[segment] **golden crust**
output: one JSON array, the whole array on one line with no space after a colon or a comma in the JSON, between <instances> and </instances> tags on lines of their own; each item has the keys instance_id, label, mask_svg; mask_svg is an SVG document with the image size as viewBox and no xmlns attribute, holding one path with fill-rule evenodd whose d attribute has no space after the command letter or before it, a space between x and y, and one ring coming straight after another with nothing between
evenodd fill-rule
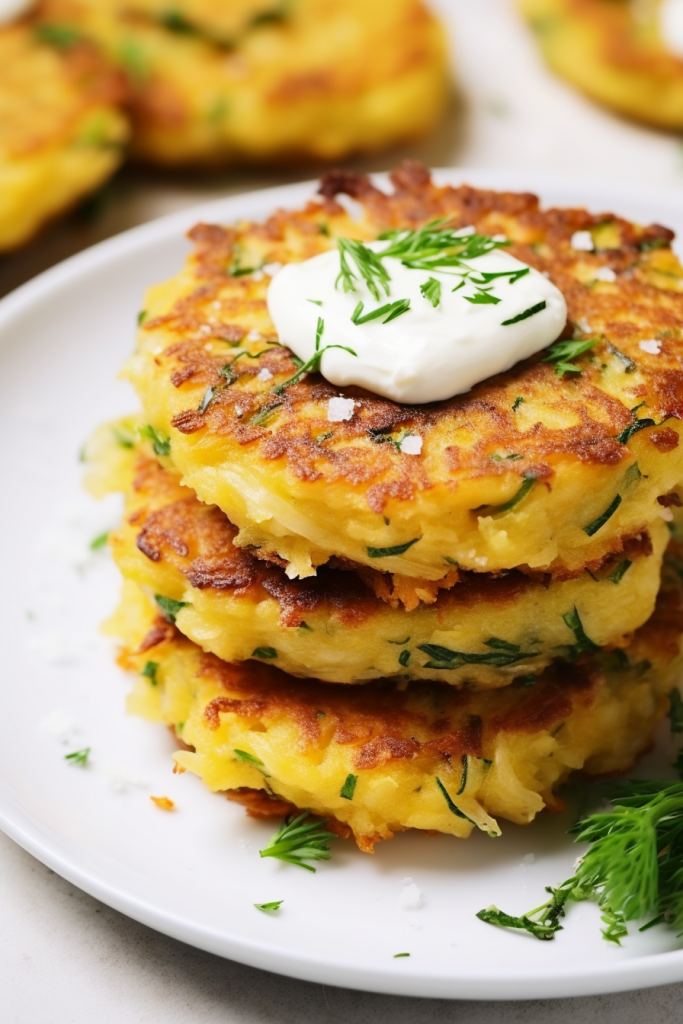
<instances>
[{"instance_id":1,"label":"golden crust","mask_svg":"<svg viewBox=\"0 0 683 1024\"><path fill-rule=\"evenodd\" d=\"M683 60L668 51L660 35L657 19L659 0L645 0L639 4L604 0L518 0L520 10L528 19L546 59L552 68L595 99L624 114L644 122L671 129L683 128Z\"/></svg>"},{"instance_id":2,"label":"golden crust","mask_svg":"<svg viewBox=\"0 0 683 1024\"><path fill-rule=\"evenodd\" d=\"M163 468L150 451L133 456L127 481L112 479L111 485L126 488L126 514L123 525L109 537L114 557L124 577L185 605L176 617L179 628L191 639L228 662L267 656L285 672L335 683L355 683L393 675L416 680L436 680L477 689L506 686L516 678L537 674L576 639L563 617L576 608L586 634L598 645L626 646L632 632L651 616L659 586L661 559L669 533L661 519L652 540L647 534L630 540L624 553L598 570L567 581L552 581L540 574L526 575L514 570L496 577L486 574L462 573L453 588L440 590L431 604L407 612L382 600L391 591L384 574L368 569L322 567L313 579L289 579L282 567L264 559L260 550L234 546L237 531L218 508L201 504L171 468ZM463 652L450 667L447 652ZM617 566L627 569L615 584Z\"/></svg>"},{"instance_id":3,"label":"golden crust","mask_svg":"<svg viewBox=\"0 0 683 1024\"><path fill-rule=\"evenodd\" d=\"M445 37L440 25L419 0L377 0L369 5L360 0L247 0L233 4L187 0L171 5L153 0L45 0L42 14L48 21L71 23L96 39L126 71L130 90L129 107L134 126L133 152L138 158L168 166L189 165L219 166L242 161L269 162L306 158L335 160L357 151L373 151L426 132L437 122L443 110L447 90Z\"/></svg>"},{"instance_id":4,"label":"golden crust","mask_svg":"<svg viewBox=\"0 0 683 1024\"><path fill-rule=\"evenodd\" d=\"M621 537L636 534L658 515L657 499L677 487L683 476L683 447L678 444L683 407L683 271L670 248L672 233L661 226L639 227L611 214L591 214L584 210L541 209L535 196L435 186L424 168L409 163L392 175L394 193L384 194L365 177L336 172L322 181L321 200L296 213L277 212L264 225L245 223L232 228L200 225L190 233L196 248L181 275L149 292L138 352L127 367L152 424L170 436L174 462L202 500L218 504L241 529L239 543L255 543L287 559L300 575L334 555L376 567L369 549L412 545L381 564L387 571L434 580L446 576L454 563L477 572L527 566L563 576L620 549ZM489 234L506 233L513 254L547 274L564 293L570 313L566 336L601 338L576 374L560 379L541 354L451 400L424 406L398 405L353 387L343 390L357 402L351 421L332 425L327 421L326 400L343 392L314 374L276 395L271 388L296 372L288 350L278 346L265 304L268 275L229 276L228 269L304 259L331 247L337 234L371 238L390 228L419 225L440 216ZM385 441L404 429L423 436L421 458L407 458ZM537 484L520 506L501 518L494 510L517 493L525 475L534 475ZM616 513L592 536L584 531L618 495L623 499ZM355 223L335 199L342 191L362 204L362 219ZM577 252L570 241L576 230L592 232L595 252ZM648 416L657 425L620 440L638 416ZM227 382L223 370L235 345L249 355L235 361ZM600 281L595 274L606 265L617 275L614 283ZM641 350L641 340L659 340L659 355ZM629 471L637 460L642 476L631 490ZM265 368L275 379L264 386L256 377ZM212 389L209 405L199 411L208 388ZM248 340L254 328L262 340Z\"/></svg>"},{"instance_id":5,"label":"golden crust","mask_svg":"<svg viewBox=\"0 0 683 1024\"><path fill-rule=\"evenodd\" d=\"M204 653L176 632L150 647L144 641L145 631L154 628L154 610L135 586L128 583L123 604L109 630L125 638L124 666L139 673L152 661L153 675L138 675L129 707L133 712L174 725L186 748L176 754L176 764L201 776L213 791L259 789L289 804L335 818L350 826L363 849L409 826L467 837L474 826L498 833L497 816L524 824L545 806L558 806L555 790L573 769L595 774L626 770L651 740L654 727L667 708L666 693L674 686L683 616L678 585L665 589L652 618L618 659L612 655L584 656L575 664L555 663L530 687L514 685L489 693L472 693L437 684L403 685L381 682L353 688L292 679L268 665L249 663L230 665ZM341 789L349 773L357 776L353 800L341 797Z\"/></svg>"},{"instance_id":6,"label":"golden crust","mask_svg":"<svg viewBox=\"0 0 683 1024\"><path fill-rule=\"evenodd\" d=\"M123 77L105 62L92 43L76 39L58 47L41 35L37 22L31 19L0 28L0 234L0 252L25 243L46 221L67 209L104 182L122 161L128 130L126 120L117 108L124 95Z\"/></svg>"}]
</instances>

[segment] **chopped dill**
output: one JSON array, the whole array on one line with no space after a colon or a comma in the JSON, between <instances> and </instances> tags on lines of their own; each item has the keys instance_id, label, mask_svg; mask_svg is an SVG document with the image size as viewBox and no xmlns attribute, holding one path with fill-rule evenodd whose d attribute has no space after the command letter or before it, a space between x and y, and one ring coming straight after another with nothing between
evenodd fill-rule
<instances>
[{"instance_id":1,"label":"chopped dill","mask_svg":"<svg viewBox=\"0 0 683 1024\"><path fill-rule=\"evenodd\" d=\"M288 816L263 849L259 851L261 857L273 857L301 867L315 873L316 868L305 862L311 860L330 860L329 843L336 836L323 828L327 823L326 819L307 821L310 811L305 811L293 820Z\"/></svg>"}]
</instances>

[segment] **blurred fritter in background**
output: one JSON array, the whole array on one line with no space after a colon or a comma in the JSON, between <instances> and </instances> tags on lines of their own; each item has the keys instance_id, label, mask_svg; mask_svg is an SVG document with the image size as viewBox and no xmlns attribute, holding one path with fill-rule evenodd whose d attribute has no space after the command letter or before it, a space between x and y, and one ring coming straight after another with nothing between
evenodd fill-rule
<instances>
[{"instance_id":1,"label":"blurred fritter in background","mask_svg":"<svg viewBox=\"0 0 683 1024\"><path fill-rule=\"evenodd\" d=\"M433 165L509 169L512 187L533 188L523 177L544 172L678 187L683 176L683 151L676 133L683 127L683 0L388 0L0 0L0 295L92 242L174 209L248 189L314 177L332 164L362 171L383 169L409 156Z\"/></svg>"}]
</instances>

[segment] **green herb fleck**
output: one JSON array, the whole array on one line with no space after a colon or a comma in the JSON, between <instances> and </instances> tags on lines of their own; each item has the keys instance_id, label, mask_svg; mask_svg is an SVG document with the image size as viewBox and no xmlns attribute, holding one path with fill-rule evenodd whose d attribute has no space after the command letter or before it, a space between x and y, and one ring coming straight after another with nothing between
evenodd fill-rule
<instances>
[{"instance_id":1,"label":"green herb fleck","mask_svg":"<svg viewBox=\"0 0 683 1024\"><path fill-rule=\"evenodd\" d=\"M326 345L321 348L320 344L324 330L324 320L319 317L317 322L314 354L307 362L300 365L296 373L290 378L271 389L274 394L280 394L283 390L296 383L307 373L319 372L323 354L330 349L341 349L349 353L354 356L358 354L349 347L336 344Z\"/></svg>"},{"instance_id":2,"label":"green herb fleck","mask_svg":"<svg viewBox=\"0 0 683 1024\"><path fill-rule=\"evenodd\" d=\"M381 323L386 324L409 310L410 306L410 299L401 299L384 305L363 315L364 304L361 300L355 308L350 318L355 325L361 325L372 320L380 318L386 314L386 318Z\"/></svg>"},{"instance_id":3,"label":"green herb fleck","mask_svg":"<svg viewBox=\"0 0 683 1024\"><path fill-rule=\"evenodd\" d=\"M403 953L398 953L393 955L393 958L399 958L410 957L411 954L408 952L401 952Z\"/></svg>"},{"instance_id":4,"label":"green herb fleck","mask_svg":"<svg viewBox=\"0 0 683 1024\"><path fill-rule=\"evenodd\" d=\"M270 659L275 659L278 657L278 653L275 648L266 646L258 647L253 650L251 657L269 660Z\"/></svg>"},{"instance_id":5,"label":"green herb fleck","mask_svg":"<svg viewBox=\"0 0 683 1024\"><path fill-rule=\"evenodd\" d=\"M430 277L426 282L420 285L420 290L423 297L429 301L435 309L439 306L441 299L441 283L434 278Z\"/></svg>"},{"instance_id":6,"label":"green herb fleck","mask_svg":"<svg viewBox=\"0 0 683 1024\"><path fill-rule=\"evenodd\" d=\"M137 322L138 326L142 325L147 315L147 311L143 309L138 312L137 317Z\"/></svg>"},{"instance_id":7,"label":"green herb fleck","mask_svg":"<svg viewBox=\"0 0 683 1024\"><path fill-rule=\"evenodd\" d=\"M515 399L511 408L513 412L516 412L519 408L525 401L525 398L522 396L517 396Z\"/></svg>"},{"instance_id":8,"label":"green herb fleck","mask_svg":"<svg viewBox=\"0 0 683 1024\"><path fill-rule=\"evenodd\" d=\"M464 791L466 787L468 775L468 758L467 754L463 754L461 760L462 769L461 770L461 781L459 789L457 791L456 795L461 795Z\"/></svg>"},{"instance_id":9,"label":"green herb fleck","mask_svg":"<svg viewBox=\"0 0 683 1024\"><path fill-rule=\"evenodd\" d=\"M454 815L467 821L476 826L476 823L459 809L452 800L444 785L438 777L435 777L436 784L444 797L449 809Z\"/></svg>"},{"instance_id":10,"label":"green herb fleck","mask_svg":"<svg viewBox=\"0 0 683 1024\"><path fill-rule=\"evenodd\" d=\"M234 753L238 759L240 761L260 770L265 777L269 778L270 774L266 771L264 763L257 757L241 749L234 748Z\"/></svg>"},{"instance_id":11,"label":"green herb fleck","mask_svg":"<svg viewBox=\"0 0 683 1024\"><path fill-rule=\"evenodd\" d=\"M51 24L50 23L35 26L34 31L34 35L39 42L49 45L59 50L68 50L82 42L84 37L79 30L71 26L64 24Z\"/></svg>"},{"instance_id":12,"label":"green herb fleck","mask_svg":"<svg viewBox=\"0 0 683 1024\"><path fill-rule=\"evenodd\" d=\"M317 869L305 861L312 860L329 860L331 856L328 843L336 836L323 828L328 820L305 822L311 812L305 811L293 820L289 817L285 818L279 829L260 852L261 857L274 857L283 861L294 864L312 872Z\"/></svg>"},{"instance_id":13,"label":"green herb fleck","mask_svg":"<svg viewBox=\"0 0 683 1024\"><path fill-rule=\"evenodd\" d=\"M87 747L80 750L65 755L64 759L72 765L77 765L81 767L86 767L91 748Z\"/></svg>"},{"instance_id":14,"label":"green herb fleck","mask_svg":"<svg viewBox=\"0 0 683 1024\"><path fill-rule=\"evenodd\" d=\"M280 402L274 402L266 405L256 413L249 419L249 425L257 426L261 426L265 425L273 412L283 404Z\"/></svg>"},{"instance_id":15,"label":"green herb fleck","mask_svg":"<svg viewBox=\"0 0 683 1024\"><path fill-rule=\"evenodd\" d=\"M588 351L600 340L598 338L582 340L568 340L557 342L549 347L546 355L542 361L555 364L555 373L562 378L567 373L581 373L580 368L574 365L573 361Z\"/></svg>"},{"instance_id":16,"label":"green herb fleck","mask_svg":"<svg viewBox=\"0 0 683 1024\"><path fill-rule=\"evenodd\" d=\"M159 456L170 456L170 437L164 437L157 432L151 425L147 425L141 428L139 432L141 437L150 440L152 443L155 454Z\"/></svg>"},{"instance_id":17,"label":"green herb fleck","mask_svg":"<svg viewBox=\"0 0 683 1024\"><path fill-rule=\"evenodd\" d=\"M257 909L263 912L274 912L279 910L284 901L285 900L280 900L264 903L255 903L254 906Z\"/></svg>"},{"instance_id":18,"label":"green herb fleck","mask_svg":"<svg viewBox=\"0 0 683 1024\"><path fill-rule=\"evenodd\" d=\"M102 549L106 546L109 535L109 531L106 531L95 537L91 542L89 546L92 551L97 551Z\"/></svg>"},{"instance_id":19,"label":"green herb fleck","mask_svg":"<svg viewBox=\"0 0 683 1024\"><path fill-rule=\"evenodd\" d=\"M348 774L342 787L340 793L340 797L348 800L352 800L355 792L358 776L353 774Z\"/></svg>"},{"instance_id":20,"label":"green herb fleck","mask_svg":"<svg viewBox=\"0 0 683 1024\"><path fill-rule=\"evenodd\" d=\"M491 649L484 653L470 653L452 650L441 645L429 644L418 645L418 649L427 655L431 660L423 667L432 669L447 670L456 669L468 664L480 664L498 667L505 667L535 656L531 652L523 651L520 646L494 637L483 644Z\"/></svg>"},{"instance_id":21,"label":"green herb fleck","mask_svg":"<svg viewBox=\"0 0 683 1024\"><path fill-rule=\"evenodd\" d=\"M321 300L309 299L307 301L320 307L324 306L323 305L323 302Z\"/></svg>"},{"instance_id":22,"label":"green herb fleck","mask_svg":"<svg viewBox=\"0 0 683 1024\"><path fill-rule=\"evenodd\" d=\"M188 606L188 602L180 601L169 598L158 594L154 594L155 600L160 610L166 619L174 625L177 617L181 609Z\"/></svg>"},{"instance_id":23,"label":"green herb fleck","mask_svg":"<svg viewBox=\"0 0 683 1024\"><path fill-rule=\"evenodd\" d=\"M411 547L421 539L418 537L404 543L390 547L367 547L367 553L369 558L381 558L402 555Z\"/></svg>"},{"instance_id":24,"label":"green herb fleck","mask_svg":"<svg viewBox=\"0 0 683 1024\"><path fill-rule=\"evenodd\" d=\"M542 300L534 305L513 317L505 321L500 325L504 326L511 325L520 322L533 316L545 309L547 304L545 300Z\"/></svg>"},{"instance_id":25,"label":"green herb fleck","mask_svg":"<svg viewBox=\"0 0 683 1024\"><path fill-rule=\"evenodd\" d=\"M141 672L142 676L147 678L152 686L156 686L158 682L157 677L157 672L160 664L152 660L146 662Z\"/></svg>"},{"instance_id":26,"label":"green herb fleck","mask_svg":"<svg viewBox=\"0 0 683 1024\"><path fill-rule=\"evenodd\" d=\"M128 428L122 427L114 427L112 430L113 435L118 445L125 449L133 449L135 442L135 438L133 433Z\"/></svg>"},{"instance_id":27,"label":"green herb fleck","mask_svg":"<svg viewBox=\"0 0 683 1024\"><path fill-rule=\"evenodd\" d=\"M215 393L215 387L209 387L205 392L199 407L198 411L200 415L203 415L214 397Z\"/></svg>"},{"instance_id":28,"label":"green herb fleck","mask_svg":"<svg viewBox=\"0 0 683 1024\"><path fill-rule=\"evenodd\" d=\"M411 653L409 649L405 649L401 651L398 659L399 663L402 667L406 667L410 659Z\"/></svg>"},{"instance_id":29,"label":"green herb fleck","mask_svg":"<svg viewBox=\"0 0 683 1024\"><path fill-rule=\"evenodd\" d=\"M620 434L616 436L616 440L622 444L626 444L634 434L643 429L658 425L655 420L649 417L638 418L636 415L637 411L647 403L643 402L630 410L634 417L633 423L626 427Z\"/></svg>"},{"instance_id":30,"label":"green herb fleck","mask_svg":"<svg viewBox=\"0 0 683 1024\"><path fill-rule=\"evenodd\" d=\"M536 482L536 476L532 473L523 473L523 481L520 487L513 497L505 503L498 506L488 506L484 514L488 516L500 514L504 514L510 511L524 499Z\"/></svg>"},{"instance_id":31,"label":"green herb fleck","mask_svg":"<svg viewBox=\"0 0 683 1024\"><path fill-rule=\"evenodd\" d=\"M473 296L463 296L465 300L473 304L497 304L502 300L495 296L485 289L478 289ZM532 315L527 311L526 315L522 314L517 318L504 322L503 326L515 322L519 319L525 319L527 315ZM545 301L542 306L545 307Z\"/></svg>"},{"instance_id":32,"label":"green herb fleck","mask_svg":"<svg viewBox=\"0 0 683 1024\"><path fill-rule=\"evenodd\" d=\"M614 346L613 344L609 343L607 347L612 354L619 360L621 361L624 367L624 371L627 375L633 372L637 369L637 364L627 355Z\"/></svg>"},{"instance_id":33,"label":"green herb fleck","mask_svg":"<svg viewBox=\"0 0 683 1024\"><path fill-rule=\"evenodd\" d=\"M625 574L632 564L632 561L624 558L606 578L609 581L618 585Z\"/></svg>"},{"instance_id":34,"label":"green herb fleck","mask_svg":"<svg viewBox=\"0 0 683 1024\"><path fill-rule=\"evenodd\" d=\"M575 644L569 647L567 656L569 661L575 661L584 653L596 653L600 648L586 634L579 614L575 605L571 611L563 615L563 620L570 630L574 633L575 639Z\"/></svg>"},{"instance_id":35,"label":"green herb fleck","mask_svg":"<svg viewBox=\"0 0 683 1024\"><path fill-rule=\"evenodd\" d=\"M612 516L616 511L622 502L621 496L618 493L606 510L592 522L583 528L583 531L591 538Z\"/></svg>"}]
</instances>

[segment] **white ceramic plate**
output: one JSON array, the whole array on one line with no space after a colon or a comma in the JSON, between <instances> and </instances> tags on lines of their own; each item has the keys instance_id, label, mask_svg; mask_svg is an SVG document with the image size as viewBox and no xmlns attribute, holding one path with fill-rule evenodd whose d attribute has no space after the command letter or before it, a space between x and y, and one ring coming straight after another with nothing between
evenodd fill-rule
<instances>
[{"instance_id":1,"label":"white ceramic plate","mask_svg":"<svg viewBox=\"0 0 683 1024\"><path fill-rule=\"evenodd\" d=\"M123 715L127 678L113 663L111 646L97 630L117 600L118 578L105 553L88 552L89 540L117 522L118 504L91 502L80 489L79 448L95 424L135 409L135 398L115 376L133 341L135 318L146 286L177 271L187 247L183 232L199 219L227 222L241 216L261 218L277 206L296 207L315 193L310 183L232 198L168 217L116 237L48 271L0 303L0 427L3 498L0 507L3 741L0 745L0 827L41 861L100 900L159 930L204 949L255 966L308 980L389 993L421 996L502 999L594 994L683 980L683 951L664 927L628 937L621 950L601 940L597 908L584 904L572 907L563 932L549 944L495 929L476 920L475 912L492 902L515 914L542 903L544 886L568 878L577 852L563 832L570 818L545 816L527 829L506 825L498 842L476 833L468 842L403 833L367 857L349 843L335 842L333 859L314 874L257 856L274 825L249 820L241 809L204 790L197 778L171 774L173 742L164 729ZM502 189L538 190L545 202L612 210L644 222L657 221L683 231L683 195L634 193L607 186L516 174L450 171L439 172L440 179ZM405 878L413 879L423 893L422 907L402 910L400 896ZM90 745L91 765L83 771L63 760L66 752ZM671 762L670 742L664 734L658 758L647 767L655 773ZM178 804L175 813L162 813L148 797L165 794ZM284 899L277 917L258 912L253 903ZM65 735L51 735L61 719Z\"/></svg>"}]
</instances>

